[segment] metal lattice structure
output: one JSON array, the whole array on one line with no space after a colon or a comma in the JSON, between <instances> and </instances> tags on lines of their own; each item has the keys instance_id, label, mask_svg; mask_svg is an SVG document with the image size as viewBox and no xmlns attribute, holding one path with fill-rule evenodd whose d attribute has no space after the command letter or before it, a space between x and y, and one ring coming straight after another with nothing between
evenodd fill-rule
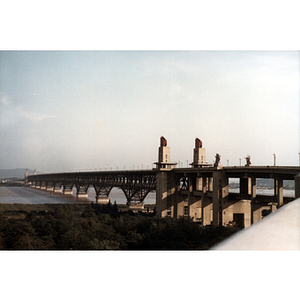
<instances>
[{"instance_id":1,"label":"metal lattice structure","mask_svg":"<svg viewBox=\"0 0 300 300\"><path fill-rule=\"evenodd\" d=\"M96 172L59 173L32 175L27 177L27 183L33 187L40 187L51 191L52 190L61 189L65 193L72 190L76 186L77 196L83 194L87 194L89 188L93 187L96 193L96 198L103 196L108 196L112 188L116 187L122 190L128 202L141 202L145 199L149 192L156 190L156 172L153 170L143 170L139 171L118 171Z\"/></svg>"}]
</instances>

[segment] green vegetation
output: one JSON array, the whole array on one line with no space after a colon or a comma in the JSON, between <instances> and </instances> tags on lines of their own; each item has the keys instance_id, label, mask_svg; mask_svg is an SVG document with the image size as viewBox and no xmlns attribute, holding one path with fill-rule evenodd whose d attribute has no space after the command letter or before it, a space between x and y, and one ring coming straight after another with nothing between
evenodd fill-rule
<instances>
[{"instance_id":1,"label":"green vegetation","mask_svg":"<svg viewBox=\"0 0 300 300\"><path fill-rule=\"evenodd\" d=\"M157 218L150 214L143 213L123 212L119 211L117 205L54 204L35 205L15 204L0 204L0 249L5 250L186 250L193 249L197 250L208 249L239 229L232 227L202 227L188 219Z\"/></svg>"}]
</instances>

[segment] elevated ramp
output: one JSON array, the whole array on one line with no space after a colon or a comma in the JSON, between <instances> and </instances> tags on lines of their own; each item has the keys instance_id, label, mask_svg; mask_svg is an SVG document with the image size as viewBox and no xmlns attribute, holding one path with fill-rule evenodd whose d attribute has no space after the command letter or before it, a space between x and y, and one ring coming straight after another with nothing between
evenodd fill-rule
<instances>
[{"instance_id":1,"label":"elevated ramp","mask_svg":"<svg viewBox=\"0 0 300 300\"><path fill-rule=\"evenodd\" d=\"M247 228L242 230L210 249L213 250L300 250L300 198L299 198L285 205L261 220Z\"/></svg>"}]
</instances>

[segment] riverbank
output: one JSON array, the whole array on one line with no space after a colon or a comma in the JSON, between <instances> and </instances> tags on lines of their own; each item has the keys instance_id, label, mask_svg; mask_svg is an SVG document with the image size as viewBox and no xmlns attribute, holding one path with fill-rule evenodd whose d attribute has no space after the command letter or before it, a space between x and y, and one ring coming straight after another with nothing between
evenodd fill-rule
<instances>
[{"instance_id":1,"label":"riverbank","mask_svg":"<svg viewBox=\"0 0 300 300\"><path fill-rule=\"evenodd\" d=\"M150 213L123 211L119 210L118 205L106 204L76 204L72 205L64 204L45 204L36 205L16 204L12 205L6 204L0 204L0 249L5 250L206 250L239 230L234 227L202 227L188 218L175 219L171 218L159 218Z\"/></svg>"}]
</instances>

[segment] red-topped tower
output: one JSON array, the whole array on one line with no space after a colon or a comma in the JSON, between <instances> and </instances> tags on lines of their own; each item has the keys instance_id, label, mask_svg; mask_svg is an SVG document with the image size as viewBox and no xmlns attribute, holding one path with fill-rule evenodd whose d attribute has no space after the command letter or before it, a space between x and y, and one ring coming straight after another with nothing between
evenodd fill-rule
<instances>
[{"instance_id":1,"label":"red-topped tower","mask_svg":"<svg viewBox=\"0 0 300 300\"><path fill-rule=\"evenodd\" d=\"M206 155L205 148L202 148L202 141L198 138L196 138L195 141L195 146L194 150L193 163L189 164L192 166L196 168L197 167L207 167L213 165L211 164L207 164L206 161Z\"/></svg>"},{"instance_id":2,"label":"red-topped tower","mask_svg":"<svg viewBox=\"0 0 300 300\"><path fill-rule=\"evenodd\" d=\"M154 163L156 164L158 169L162 169L160 168L167 169L171 169L178 163L174 163L170 162L170 147L167 146L167 141L165 137L161 136L160 141L160 145L158 153L158 162Z\"/></svg>"}]
</instances>

